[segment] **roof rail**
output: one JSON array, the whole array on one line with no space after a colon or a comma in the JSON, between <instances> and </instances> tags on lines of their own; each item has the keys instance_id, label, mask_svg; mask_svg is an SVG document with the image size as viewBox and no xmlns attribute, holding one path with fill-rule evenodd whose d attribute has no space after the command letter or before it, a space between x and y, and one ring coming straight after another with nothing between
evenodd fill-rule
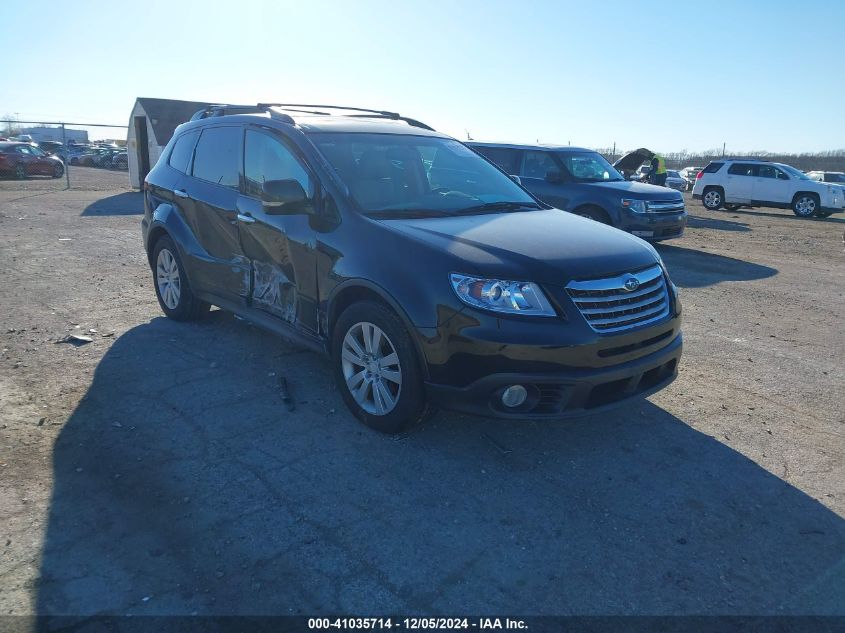
<instances>
[{"instance_id":1,"label":"roof rail","mask_svg":"<svg viewBox=\"0 0 845 633\"><path fill-rule=\"evenodd\" d=\"M272 117L290 124L295 124L293 117L278 110L308 114L329 116L332 114L321 110L338 110L351 113L342 116L368 118L384 118L392 120L402 121L412 126L434 131L432 127L418 120L402 116L398 113L394 112L346 106L305 104L275 103L259 103L255 105L214 104L194 114L191 121L211 117L238 114L269 113Z\"/></svg>"},{"instance_id":2,"label":"roof rail","mask_svg":"<svg viewBox=\"0 0 845 633\"><path fill-rule=\"evenodd\" d=\"M294 123L293 118L288 115L274 111L270 108L263 106L263 104L255 105L213 104L197 112L191 117L191 121L207 118L228 115L262 113L268 113L274 118L290 124Z\"/></svg>"}]
</instances>

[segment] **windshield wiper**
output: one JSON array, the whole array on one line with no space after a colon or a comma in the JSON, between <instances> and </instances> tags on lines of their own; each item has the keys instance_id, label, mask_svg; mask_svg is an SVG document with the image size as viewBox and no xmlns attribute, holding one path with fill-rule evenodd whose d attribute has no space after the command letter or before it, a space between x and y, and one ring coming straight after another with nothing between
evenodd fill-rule
<instances>
[{"instance_id":1,"label":"windshield wiper","mask_svg":"<svg viewBox=\"0 0 845 633\"><path fill-rule=\"evenodd\" d=\"M413 218L446 217L455 216L454 212L432 209L415 209L403 208L401 209L387 209L370 211L364 214L371 218L381 219L404 218Z\"/></svg>"},{"instance_id":2,"label":"windshield wiper","mask_svg":"<svg viewBox=\"0 0 845 633\"><path fill-rule=\"evenodd\" d=\"M459 214L472 213L483 213L489 211L516 211L527 208L534 209L538 209L542 208L538 204L531 202L496 201L498 202L490 202L472 206L462 209L458 212Z\"/></svg>"}]
</instances>

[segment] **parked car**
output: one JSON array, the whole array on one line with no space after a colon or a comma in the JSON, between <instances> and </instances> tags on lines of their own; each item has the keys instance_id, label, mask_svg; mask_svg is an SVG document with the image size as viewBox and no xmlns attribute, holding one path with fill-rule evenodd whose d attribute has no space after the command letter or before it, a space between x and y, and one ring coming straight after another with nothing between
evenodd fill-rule
<instances>
[{"instance_id":1,"label":"parked car","mask_svg":"<svg viewBox=\"0 0 845 633\"><path fill-rule=\"evenodd\" d=\"M128 170L128 153L124 150L116 153L112 156L112 167L116 169Z\"/></svg>"},{"instance_id":2,"label":"parked car","mask_svg":"<svg viewBox=\"0 0 845 633\"><path fill-rule=\"evenodd\" d=\"M687 219L683 196L662 187L639 183L626 182L622 175L597 152L585 148L469 142L468 145L490 160L508 174L517 176L524 187L537 197L552 206L625 230L645 239L655 241L682 236Z\"/></svg>"},{"instance_id":3,"label":"parked car","mask_svg":"<svg viewBox=\"0 0 845 633\"><path fill-rule=\"evenodd\" d=\"M829 183L840 186L845 187L845 173L841 172L819 171L811 171L806 174L811 179L820 182Z\"/></svg>"},{"instance_id":4,"label":"parked car","mask_svg":"<svg viewBox=\"0 0 845 633\"><path fill-rule=\"evenodd\" d=\"M682 192L687 190L688 181L684 177L683 178L677 170L667 170L667 176L665 186L666 187Z\"/></svg>"},{"instance_id":5,"label":"parked car","mask_svg":"<svg viewBox=\"0 0 845 633\"><path fill-rule=\"evenodd\" d=\"M35 175L43 175L58 178L64 174L64 165L59 158L49 155L38 147L27 142L0 142L0 172L7 175L11 175L19 179L23 179Z\"/></svg>"},{"instance_id":6,"label":"parked car","mask_svg":"<svg viewBox=\"0 0 845 633\"><path fill-rule=\"evenodd\" d=\"M842 189L835 185L815 181L797 169L788 165L766 161L743 159L727 159L711 162L697 177L693 190L693 198L702 200L704 206L713 211L723 207L731 211L742 206L789 208L799 217L827 217L833 213L842 211L845 203Z\"/></svg>"},{"instance_id":7,"label":"parked car","mask_svg":"<svg viewBox=\"0 0 845 633\"><path fill-rule=\"evenodd\" d=\"M82 156L90 155L93 151L92 147L76 145L69 145L63 157L66 163L73 165L79 165Z\"/></svg>"},{"instance_id":8,"label":"parked car","mask_svg":"<svg viewBox=\"0 0 845 633\"><path fill-rule=\"evenodd\" d=\"M42 141L37 143L37 146L42 150L48 154L57 155L64 147L62 143L54 141Z\"/></svg>"},{"instance_id":9,"label":"parked car","mask_svg":"<svg viewBox=\"0 0 845 633\"><path fill-rule=\"evenodd\" d=\"M199 319L212 303L327 355L346 405L362 422L384 432L398 432L425 418L432 405L509 418L553 418L582 414L660 389L675 378L681 353L680 308L676 292L654 247L610 227L551 208L465 145L417 121L393 113L311 106L253 108L212 106L178 128L145 181L143 237L161 310L171 319Z\"/></svg>"},{"instance_id":10,"label":"parked car","mask_svg":"<svg viewBox=\"0 0 845 633\"><path fill-rule=\"evenodd\" d=\"M696 178L698 174L702 171L702 167L689 166L684 168L679 171L680 175L687 181L687 189L688 191L692 189Z\"/></svg>"}]
</instances>

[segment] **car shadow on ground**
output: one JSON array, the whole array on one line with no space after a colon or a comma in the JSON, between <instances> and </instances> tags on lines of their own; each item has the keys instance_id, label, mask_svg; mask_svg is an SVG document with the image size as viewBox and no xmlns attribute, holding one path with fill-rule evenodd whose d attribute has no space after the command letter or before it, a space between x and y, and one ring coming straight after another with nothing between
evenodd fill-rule
<instances>
[{"instance_id":1,"label":"car shadow on ground","mask_svg":"<svg viewBox=\"0 0 845 633\"><path fill-rule=\"evenodd\" d=\"M680 287L704 287L727 281L747 281L772 277L779 272L774 268L700 250L660 243L655 246L667 266L672 281Z\"/></svg>"},{"instance_id":2,"label":"car shadow on ground","mask_svg":"<svg viewBox=\"0 0 845 633\"><path fill-rule=\"evenodd\" d=\"M748 232L752 230L748 224L726 220L689 215L688 218L688 228L700 228L739 232Z\"/></svg>"},{"instance_id":3,"label":"car shadow on ground","mask_svg":"<svg viewBox=\"0 0 845 633\"><path fill-rule=\"evenodd\" d=\"M54 488L45 535L36 606L38 614L146 614L481 613L485 614L696 613L772 614L841 611L841 580L834 572L845 554L844 521L821 504L728 447L646 400L615 413L563 422L499 421L442 413L406 437L387 437L365 429L347 412L329 376L328 362L219 312L205 322L184 325L160 317L120 335L98 365L87 393L62 429L54 447ZM277 385L284 374L297 404L292 414L283 406Z\"/></svg>"},{"instance_id":4,"label":"car shadow on ground","mask_svg":"<svg viewBox=\"0 0 845 633\"><path fill-rule=\"evenodd\" d=\"M125 192L97 200L86 207L80 215L85 216L122 215L138 215L143 214L144 210L143 204L143 194L140 192Z\"/></svg>"},{"instance_id":5,"label":"car shadow on ground","mask_svg":"<svg viewBox=\"0 0 845 633\"><path fill-rule=\"evenodd\" d=\"M808 218L801 218L796 216L789 210L784 210L779 213L776 211L763 211L756 208L741 208L724 212L726 213L777 218L782 219L787 218L791 218L797 221L807 221L824 222L836 224L845 224L845 218L839 217L834 217L820 218L816 217Z\"/></svg>"}]
</instances>

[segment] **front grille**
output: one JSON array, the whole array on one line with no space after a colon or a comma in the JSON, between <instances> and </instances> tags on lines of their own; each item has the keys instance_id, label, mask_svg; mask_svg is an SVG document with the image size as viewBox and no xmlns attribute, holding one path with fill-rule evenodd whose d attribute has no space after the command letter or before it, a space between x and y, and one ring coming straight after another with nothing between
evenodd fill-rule
<instances>
[{"instance_id":1,"label":"front grille","mask_svg":"<svg viewBox=\"0 0 845 633\"><path fill-rule=\"evenodd\" d=\"M603 333L618 332L653 323L666 318L671 310L666 282L660 266L654 266L645 270L616 277L583 281L573 281L566 286L566 290L580 312L595 331ZM631 289L626 289L626 281Z\"/></svg>"},{"instance_id":2,"label":"front grille","mask_svg":"<svg viewBox=\"0 0 845 633\"><path fill-rule=\"evenodd\" d=\"M676 213L684 211L685 208L683 199L677 200L662 200L656 201L650 200L646 202L647 208L647 212L652 213Z\"/></svg>"}]
</instances>

